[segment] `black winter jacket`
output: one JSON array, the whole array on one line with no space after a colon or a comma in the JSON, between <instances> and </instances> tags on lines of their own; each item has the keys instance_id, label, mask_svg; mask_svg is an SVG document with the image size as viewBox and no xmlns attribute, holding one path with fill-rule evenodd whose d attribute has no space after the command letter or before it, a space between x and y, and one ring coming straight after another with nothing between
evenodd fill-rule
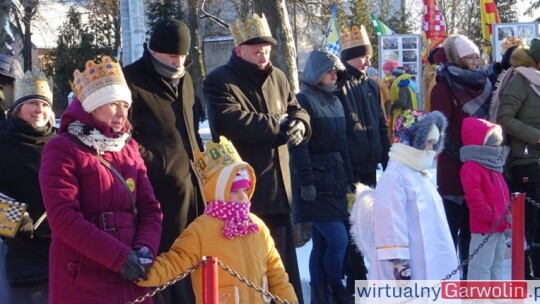
<instances>
[{"instance_id":1,"label":"black winter jacket","mask_svg":"<svg viewBox=\"0 0 540 304\"><path fill-rule=\"evenodd\" d=\"M376 171L378 163L382 163L384 169L388 161L388 154L390 147L390 141L388 135L386 122L380 100L380 93L377 85L375 81L366 77L364 73L359 71L355 68L345 62L344 64L347 70L347 80L342 89L336 93L343 105L347 122L347 141L351 159L352 169L355 174Z\"/></svg>"},{"instance_id":2,"label":"black winter jacket","mask_svg":"<svg viewBox=\"0 0 540 304\"><path fill-rule=\"evenodd\" d=\"M248 162L254 169L257 177L257 184L252 201L251 211L257 215L268 215L289 213L292 200L292 195L290 183L289 154L286 144L286 138L280 134L280 120L287 114L289 119L299 119L305 123L307 139L311 133L308 114L301 108L291 90L287 78L283 72L274 67L262 70L240 58L233 52L228 63L213 70L206 78L203 85L203 90L208 107L208 117L213 138L217 141L218 136L222 135L230 139L244 161Z\"/></svg>"},{"instance_id":3,"label":"black winter jacket","mask_svg":"<svg viewBox=\"0 0 540 304\"><path fill-rule=\"evenodd\" d=\"M160 252L168 250L176 238L193 219L202 213L204 205L196 177L189 162L193 159L193 149L202 149L202 143L198 133L199 111L194 96L192 79L187 70L177 86L173 85L169 79L164 78L157 73L151 61L151 55L145 46L145 52L140 59L124 68L124 74L131 91L133 102L130 112L130 121L133 127L133 138L138 142L156 197L160 203L163 213L163 225Z\"/></svg>"},{"instance_id":4,"label":"black winter jacket","mask_svg":"<svg viewBox=\"0 0 540 304\"><path fill-rule=\"evenodd\" d=\"M335 95L322 89L319 85L320 79L328 72L333 69L338 70L338 79L346 77L345 68L339 59L333 55L321 50L314 50L310 55L307 61L302 78L302 90L297 96L299 103L309 113L312 130L312 135L309 141L296 146L290 146L294 202L293 206L294 218L296 222L319 221L346 221L348 217L346 194L347 186L352 183L352 175L347 144L346 123L344 111L341 103ZM301 186L314 185L316 189L316 196L315 201L306 201L301 198Z\"/></svg>"},{"instance_id":5,"label":"black winter jacket","mask_svg":"<svg viewBox=\"0 0 540 304\"><path fill-rule=\"evenodd\" d=\"M45 213L45 209L42 198L38 176L41 163L41 154L46 143L57 134L56 129L50 126L41 130L37 130L19 118L11 118L2 122L0 128L0 192L28 205L27 210L34 223ZM6 267L8 279L11 283L24 285L48 279L48 266L49 248L51 240L50 235L50 229L46 220L35 230L33 239L25 238L18 234L14 239L5 239L8 246L8 252L6 256Z\"/></svg>"}]
</instances>

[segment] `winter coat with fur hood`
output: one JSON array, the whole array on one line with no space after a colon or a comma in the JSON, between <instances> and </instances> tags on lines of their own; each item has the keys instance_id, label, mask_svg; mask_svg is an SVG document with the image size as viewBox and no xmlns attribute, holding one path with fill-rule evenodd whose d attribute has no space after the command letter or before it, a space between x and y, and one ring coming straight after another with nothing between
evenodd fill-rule
<instances>
[{"instance_id":1,"label":"winter coat with fur hood","mask_svg":"<svg viewBox=\"0 0 540 304\"><path fill-rule=\"evenodd\" d=\"M486 168L479 163L472 160L468 160L464 162L460 171L460 175L464 190L465 200L470 211L470 231L477 234L490 232L498 220L503 214L506 207L510 202L510 196L508 187L502 173ZM471 145L483 146L486 137L492 129L496 127L495 125L485 121L470 118L463 121L462 129L463 147ZM504 218L494 232L502 232L507 228L507 224Z\"/></svg>"}]
</instances>

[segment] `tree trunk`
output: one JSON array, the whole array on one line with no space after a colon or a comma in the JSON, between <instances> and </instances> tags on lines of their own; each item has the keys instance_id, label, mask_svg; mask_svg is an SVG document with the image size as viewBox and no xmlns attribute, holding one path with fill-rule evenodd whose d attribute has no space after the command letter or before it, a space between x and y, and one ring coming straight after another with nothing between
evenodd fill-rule
<instances>
[{"instance_id":1,"label":"tree trunk","mask_svg":"<svg viewBox=\"0 0 540 304\"><path fill-rule=\"evenodd\" d=\"M23 53L24 71L32 70L32 52L33 48L31 38L32 34L31 29L31 22L37 11L38 0L26 0L28 1L23 1L24 13L23 23L25 27L24 36L23 49Z\"/></svg>"},{"instance_id":2,"label":"tree trunk","mask_svg":"<svg viewBox=\"0 0 540 304\"><path fill-rule=\"evenodd\" d=\"M259 14L264 13L267 19L273 35L277 41L277 45L273 47L273 51L271 55L271 59L272 63L286 74L293 92L299 92L298 73L296 63L297 54L291 27L287 12L286 1L284 0L269 1L265 0L254 0L254 10Z\"/></svg>"},{"instance_id":3,"label":"tree trunk","mask_svg":"<svg viewBox=\"0 0 540 304\"><path fill-rule=\"evenodd\" d=\"M13 37L10 29L9 14L11 10L12 4L12 0L0 0L0 53L3 54L14 55L13 49L10 44L14 41L14 37Z\"/></svg>"},{"instance_id":4,"label":"tree trunk","mask_svg":"<svg viewBox=\"0 0 540 304\"><path fill-rule=\"evenodd\" d=\"M188 1L188 25L192 39L191 40L191 52L190 56L193 62L192 65L192 73L194 85L195 94L199 97L205 106L204 99L202 92L202 86L203 80L205 76L205 70L203 54L203 44L200 43L199 16L199 0Z\"/></svg>"}]
</instances>

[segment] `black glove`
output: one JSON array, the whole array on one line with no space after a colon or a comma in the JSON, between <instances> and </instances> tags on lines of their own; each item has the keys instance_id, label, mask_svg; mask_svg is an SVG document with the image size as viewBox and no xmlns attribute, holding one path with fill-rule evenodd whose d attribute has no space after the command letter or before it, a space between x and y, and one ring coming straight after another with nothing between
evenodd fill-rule
<instances>
[{"instance_id":1,"label":"black glove","mask_svg":"<svg viewBox=\"0 0 540 304\"><path fill-rule=\"evenodd\" d=\"M394 276L396 280L411 280L411 271L410 267L409 262L408 260L395 260L394 262L393 260L394 268Z\"/></svg>"},{"instance_id":2,"label":"black glove","mask_svg":"<svg viewBox=\"0 0 540 304\"><path fill-rule=\"evenodd\" d=\"M120 270L120 275L124 280L133 281L137 281L141 279L146 280L148 278L144 267L138 262L138 258L137 251L132 250L128 256L128 258L125 263Z\"/></svg>"},{"instance_id":3,"label":"black glove","mask_svg":"<svg viewBox=\"0 0 540 304\"><path fill-rule=\"evenodd\" d=\"M288 140L291 144L296 145L300 144L303 140L306 129L304 124L301 120L297 119L293 119L289 121L287 130L286 132Z\"/></svg>"},{"instance_id":4,"label":"black glove","mask_svg":"<svg viewBox=\"0 0 540 304\"><path fill-rule=\"evenodd\" d=\"M26 238L28 239L33 238L33 231L34 233L33 224L33 220L30 216L28 212L25 212L22 218L17 234L19 237Z\"/></svg>"},{"instance_id":5,"label":"black glove","mask_svg":"<svg viewBox=\"0 0 540 304\"><path fill-rule=\"evenodd\" d=\"M306 186L302 186L301 189L301 197L306 201L314 201L316 197L316 189L314 185L308 185Z\"/></svg>"}]
</instances>

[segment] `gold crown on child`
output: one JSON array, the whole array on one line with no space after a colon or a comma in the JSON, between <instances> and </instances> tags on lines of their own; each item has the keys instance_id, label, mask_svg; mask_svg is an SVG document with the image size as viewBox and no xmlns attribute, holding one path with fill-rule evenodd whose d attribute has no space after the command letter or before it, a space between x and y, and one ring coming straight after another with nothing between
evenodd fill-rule
<instances>
[{"instance_id":1,"label":"gold crown on child","mask_svg":"<svg viewBox=\"0 0 540 304\"><path fill-rule=\"evenodd\" d=\"M127 85L123 75L122 69L119 63L116 62L108 56L102 56L100 61L98 58L96 61L90 60L86 62L84 71L80 72L78 69L73 72L74 79L71 83L71 88L77 98L82 102L92 93L104 87L117 84Z\"/></svg>"},{"instance_id":2,"label":"gold crown on child","mask_svg":"<svg viewBox=\"0 0 540 304\"><path fill-rule=\"evenodd\" d=\"M53 85L52 79L46 76L44 72L38 71L32 72L28 70L22 77L15 80L14 91L14 100L16 101L22 98L29 96L35 96L37 95L46 98L51 105L53 99L53 95L52 91Z\"/></svg>"},{"instance_id":3,"label":"gold crown on child","mask_svg":"<svg viewBox=\"0 0 540 304\"><path fill-rule=\"evenodd\" d=\"M353 47L365 45L370 45L369 37L365 28L363 25L357 26L359 25L352 25L351 29L347 28L343 28L340 33L340 44L341 50L345 50Z\"/></svg>"},{"instance_id":4,"label":"gold crown on child","mask_svg":"<svg viewBox=\"0 0 540 304\"><path fill-rule=\"evenodd\" d=\"M217 143L211 140L207 141L205 145L205 152L194 151L194 161L192 165L197 176L202 184L205 184L208 179L214 174L230 164L237 162L242 161L240 156L231 142L223 136L220 136L220 141Z\"/></svg>"},{"instance_id":5,"label":"gold crown on child","mask_svg":"<svg viewBox=\"0 0 540 304\"><path fill-rule=\"evenodd\" d=\"M261 17L256 13L254 13L253 16L248 16L244 22L241 18L236 19L234 23L230 24L230 29L234 39L235 45L239 45L251 39L259 37L272 37L272 35L266 18L263 13Z\"/></svg>"}]
</instances>

